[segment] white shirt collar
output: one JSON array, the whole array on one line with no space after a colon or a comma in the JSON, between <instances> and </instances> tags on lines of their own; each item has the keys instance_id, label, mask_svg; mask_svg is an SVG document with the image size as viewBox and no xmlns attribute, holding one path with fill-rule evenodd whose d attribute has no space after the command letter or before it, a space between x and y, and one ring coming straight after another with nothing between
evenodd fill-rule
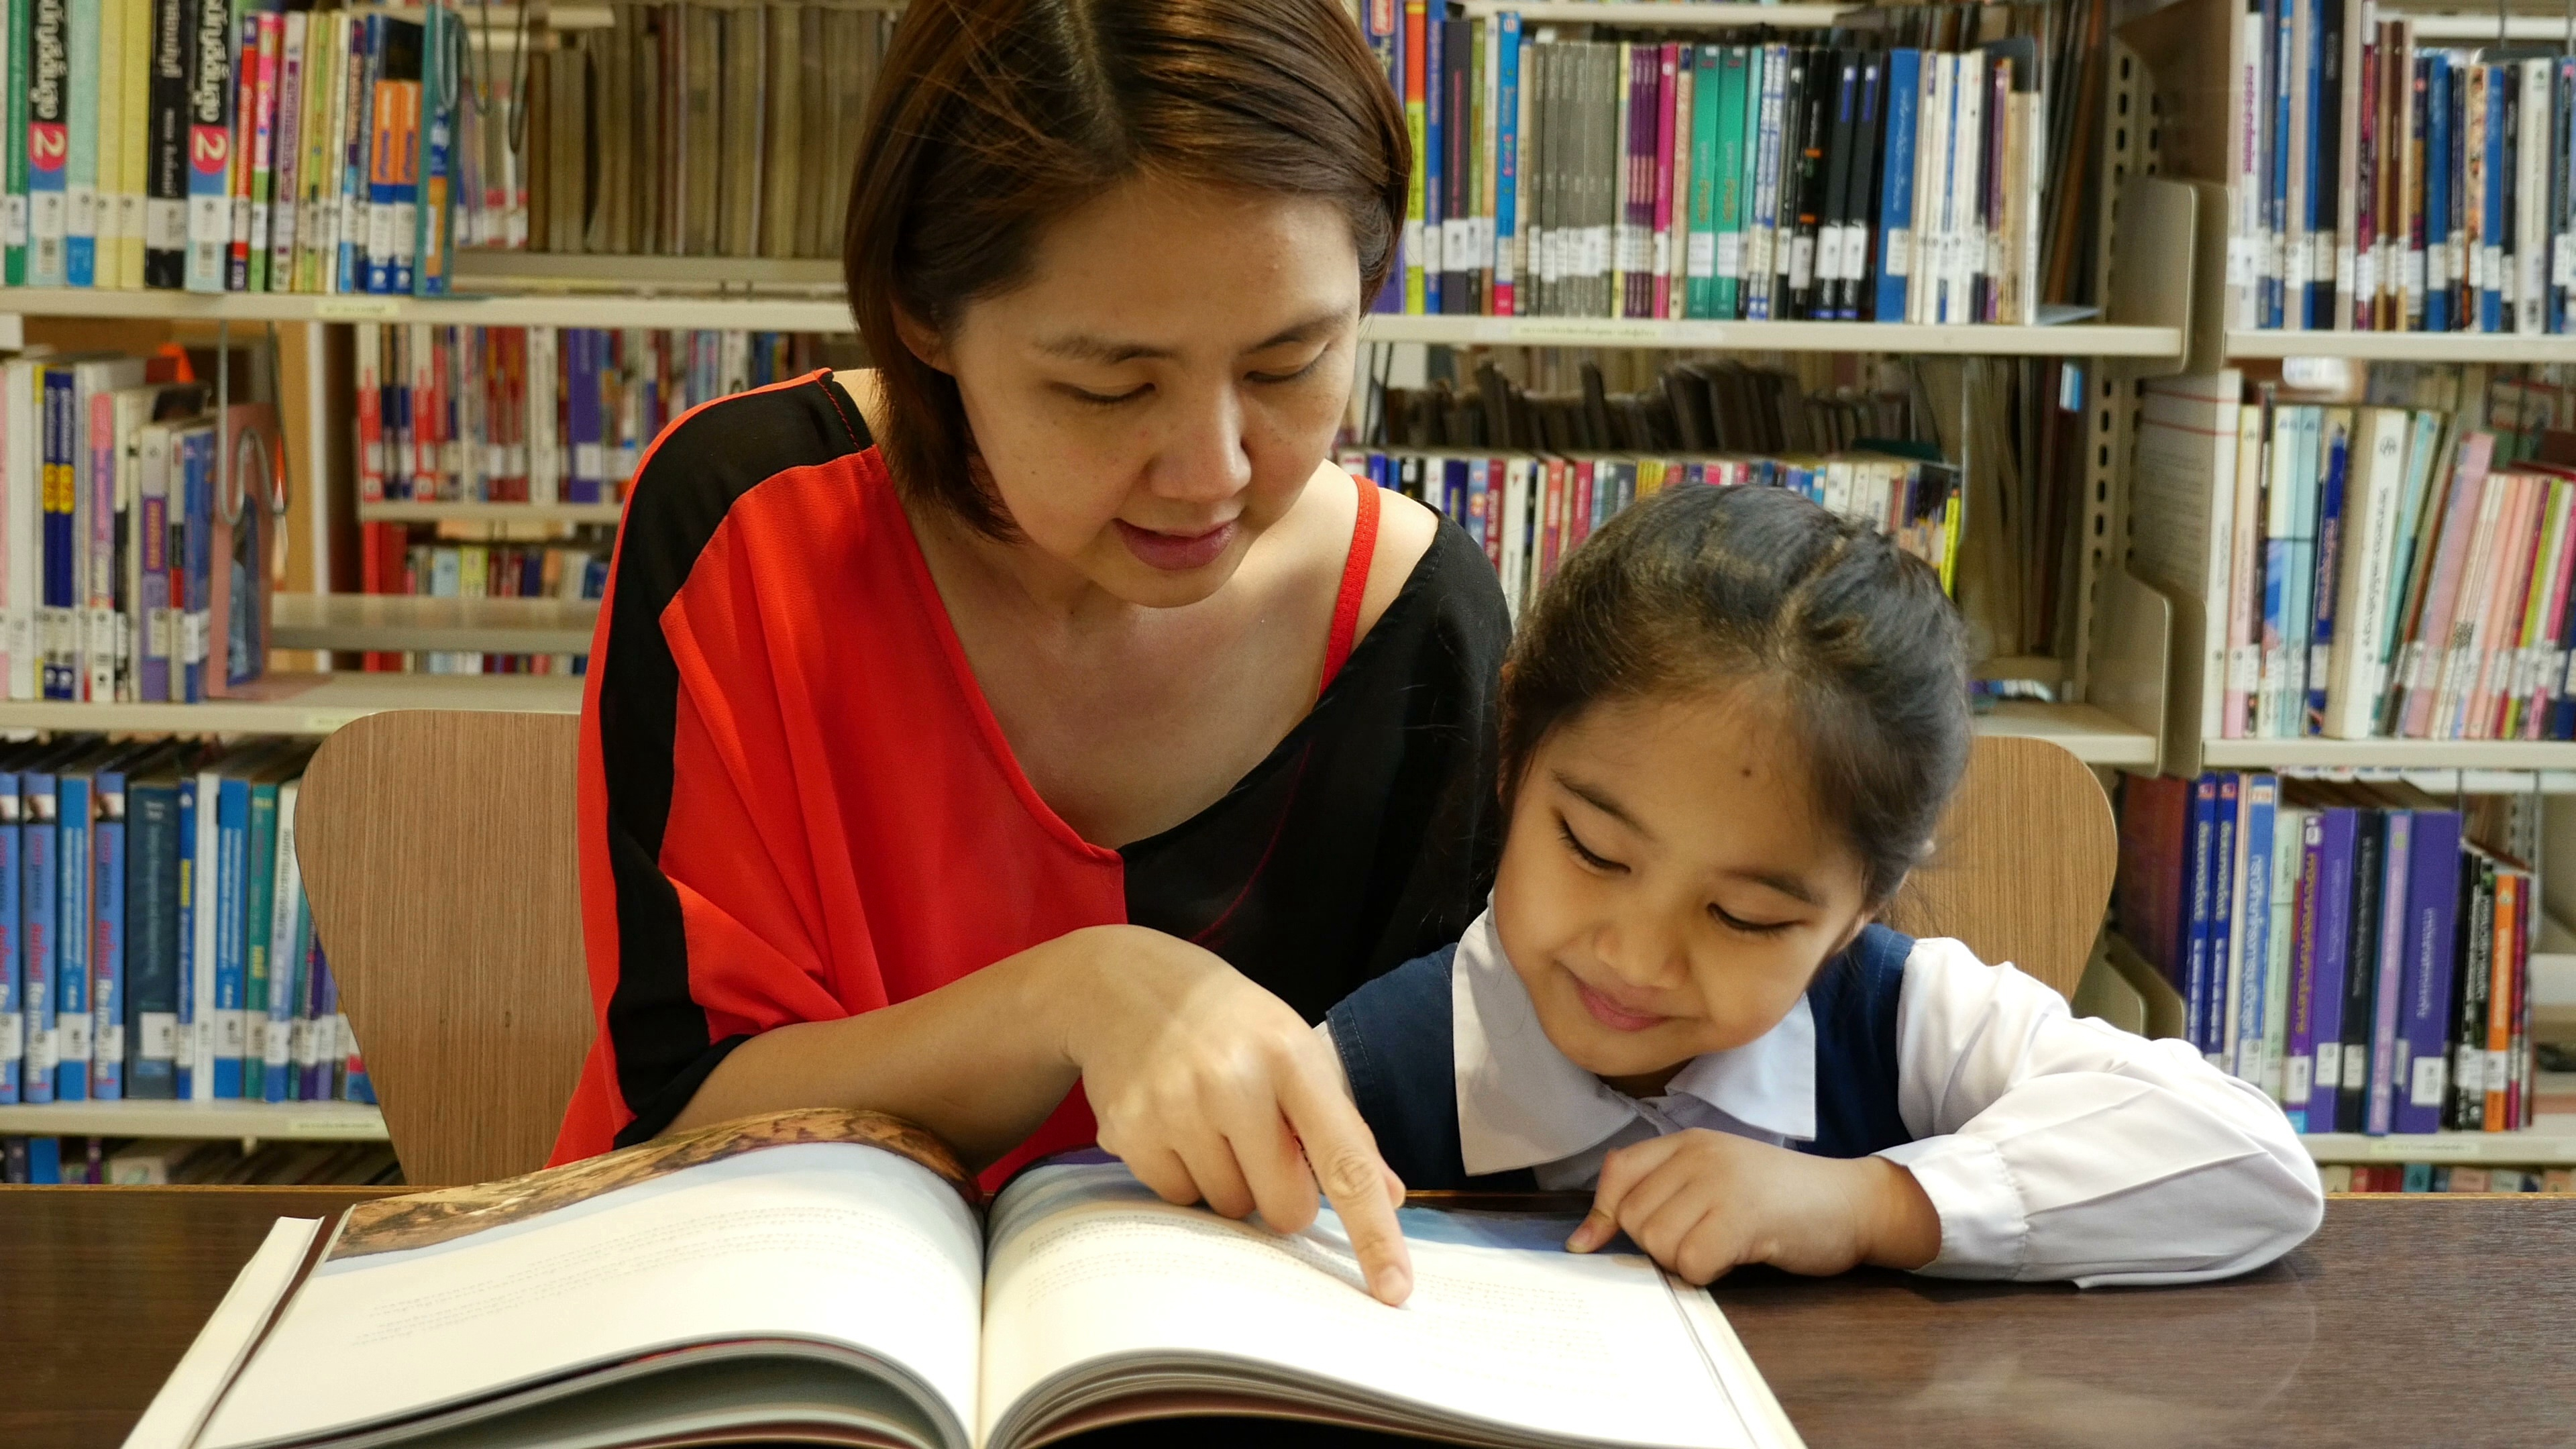
<instances>
[{"instance_id":1,"label":"white shirt collar","mask_svg":"<svg viewBox=\"0 0 2576 1449\"><path fill-rule=\"evenodd\" d=\"M1660 1117L1572 1062L1546 1037L1524 986L1502 949L1490 907L1469 927L1458 947L1452 976L1454 1063L1463 1167L1472 1176L1556 1163L1594 1148L1642 1117ZM1685 1064L1669 1084L1668 1097L1694 1098L1748 1128L1793 1141L1815 1137L1814 1020L1803 994L1785 1019L1765 1035L1739 1048L1702 1055Z\"/></svg>"}]
</instances>

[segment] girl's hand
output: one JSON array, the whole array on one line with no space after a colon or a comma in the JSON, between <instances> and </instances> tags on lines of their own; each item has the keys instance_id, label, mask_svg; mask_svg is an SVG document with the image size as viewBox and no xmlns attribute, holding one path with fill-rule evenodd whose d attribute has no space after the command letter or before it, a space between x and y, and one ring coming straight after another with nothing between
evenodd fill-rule
<instances>
[{"instance_id":1,"label":"girl's hand","mask_svg":"<svg viewBox=\"0 0 2576 1449\"><path fill-rule=\"evenodd\" d=\"M1150 929L1117 925L1078 932L1080 965L1056 983L1051 1002L1064 1013L1064 1054L1079 1069L1098 1127L1098 1141L1167 1202L1206 1204L1227 1217L1242 1218L1257 1209L1269 1227L1286 1234L1303 1230L1317 1217L1318 1184L1339 1215L1373 1295L1393 1305L1411 1291L1410 1261L1394 1214L1404 1188L1376 1151L1373 1135L1344 1091L1331 1049L1291 1007L1203 948Z\"/></svg>"},{"instance_id":2,"label":"girl's hand","mask_svg":"<svg viewBox=\"0 0 2576 1449\"><path fill-rule=\"evenodd\" d=\"M1910 1269L1929 1263L1940 1251L1940 1223L1930 1201L1907 1169L1880 1158L1826 1159L1710 1130L1686 1130L1618 1149L1606 1156L1592 1211L1568 1240L1569 1251L1592 1252L1622 1230L1660 1264L1695 1284L1706 1284L1741 1264L1761 1262L1802 1274L1836 1274L1862 1263Z\"/></svg>"}]
</instances>

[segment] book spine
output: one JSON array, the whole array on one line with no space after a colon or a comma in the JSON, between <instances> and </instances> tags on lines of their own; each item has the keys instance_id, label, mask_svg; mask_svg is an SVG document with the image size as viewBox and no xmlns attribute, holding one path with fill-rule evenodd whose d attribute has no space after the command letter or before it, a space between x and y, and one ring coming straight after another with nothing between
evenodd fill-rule
<instances>
[{"instance_id":1,"label":"book spine","mask_svg":"<svg viewBox=\"0 0 2576 1449\"><path fill-rule=\"evenodd\" d=\"M185 547L173 560L174 573L184 578L184 586L172 591L184 599L184 608L173 602L181 624L176 644L179 702L200 703L207 697L206 666L211 656L213 499L215 439L211 428L196 428L183 435L179 476L183 490Z\"/></svg>"},{"instance_id":2,"label":"book spine","mask_svg":"<svg viewBox=\"0 0 2576 1449\"><path fill-rule=\"evenodd\" d=\"M67 0L32 0L30 11L27 146L30 229L27 283L34 286L64 286L68 279L67 247L69 231L70 16Z\"/></svg>"},{"instance_id":3,"label":"book spine","mask_svg":"<svg viewBox=\"0 0 2576 1449\"><path fill-rule=\"evenodd\" d=\"M2338 807L2319 812L2320 821L2310 838L2317 844L2305 867L2311 891L2303 907L2303 923L2313 961L2310 973L2313 1045L2312 1095L2303 1131L2326 1132L2359 1127L2344 1118L2342 1096L2347 1062L2344 1046L2357 810Z\"/></svg>"},{"instance_id":4,"label":"book spine","mask_svg":"<svg viewBox=\"0 0 2576 1449\"><path fill-rule=\"evenodd\" d=\"M2324 476L2320 486L2314 562L2308 599L2310 619L2302 690L2296 710L2302 726L2295 733L2322 734L2326 725L2329 667L2334 645L2345 515L2354 437L2349 413L2336 408L2325 417Z\"/></svg>"},{"instance_id":5,"label":"book spine","mask_svg":"<svg viewBox=\"0 0 2576 1449\"><path fill-rule=\"evenodd\" d=\"M2215 998L2210 969L2211 926L2213 917L2212 892L2216 871L2218 777L2213 773L2201 775L2195 783L2191 809L2183 977L2178 983L2185 1003L2187 1040L2207 1058L2216 1059L2218 1033L2209 1010Z\"/></svg>"},{"instance_id":6,"label":"book spine","mask_svg":"<svg viewBox=\"0 0 2576 1449\"><path fill-rule=\"evenodd\" d=\"M65 151L65 285L87 288L97 286L98 200L98 171L100 131L100 57L102 0L70 0L66 18Z\"/></svg>"},{"instance_id":7,"label":"book spine","mask_svg":"<svg viewBox=\"0 0 2576 1449\"><path fill-rule=\"evenodd\" d=\"M39 1104L53 1101L60 1047L55 987L62 960L56 926L58 882L58 800L55 776L31 772L22 776L25 814L21 845L25 866L20 904L24 927L23 994L27 1038L21 1095L24 1103Z\"/></svg>"},{"instance_id":8,"label":"book spine","mask_svg":"<svg viewBox=\"0 0 2576 1449\"><path fill-rule=\"evenodd\" d=\"M192 20L187 82L188 157L186 290L218 293L226 290L226 272L231 231L233 88L230 15L221 0L189 0L188 14Z\"/></svg>"},{"instance_id":9,"label":"book spine","mask_svg":"<svg viewBox=\"0 0 2576 1449\"><path fill-rule=\"evenodd\" d=\"M2309 1095L2310 1065L2304 1053L2293 1054L2292 1014L2297 1000L2296 956L2306 824L2312 813L2280 804L2273 825L2272 875L2269 889L2270 917L2266 941L2263 1058L2265 1065L2264 1091L2285 1106L2291 1101L2289 1079L2295 1074L2300 1081L2299 1098L2303 1104Z\"/></svg>"},{"instance_id":10,"label":"book spine","mask_svg":"<svg viewBox=\"0 0 2576 1449\"><path fill-rule=\"evenodd\" d=\"M44 511L42 522L45 609L39 624L44 663L44 698L75 701L79 688L73 672L74 558L75 452L77 445L74 379L70 367L48 366L43 371L44 400L43 443Z\"/></svg>"},{"instance_id":11,"label":"book spine","mask_svg":"<svg viewBox=\"0 0 2576 1449\"><path fill-rule=\"evenodd\" d=\"M2364 808L2356 812L2348 926L2344 955L2345 987L2343 1014L2344 1069L2338 1092L2337 1115L2343 1131L2366 1131L2375 1030L2382 900L2386 881L2384 866L2388 812Z\"/></svg>"},{"instance_id":12,"label":"book spine","mask_svg":"<svg viewBox=\"0 0 2576 1449\"><path fill-rule=\"evenodd\" d=\"M85 682L82 698L101 703L117 701L121 645L116 587L121 576L116 557L116 530L121 456L117 436L114 396L103 388L88 392L81 514L84 588L77 601L81 607L81 649Z\"/></svg>"},{"instance_id":13,"label":"book spine","mask_svg":"<svg viewBox=\"0 0 2576 1449\"><path fill-rule=\"evenodd\" d=\"M124 931L129 1025L126 1093L134 1099L168 1100L180 1094L177 1078L181 991L177 926L176 873L179 843L179 790L165 783L130 783L127 792Z\"/></svg>"},{"instance_id":14,"label":"book spine","mask_svg":"<svg viewBox=\"0 0 2576 1449\"><path fill-rule=\"evenodd\" d=\"M94 1052L90 1085L91 1095L98 1100L120 1100L125 1096L127 1040L126 951L126 787L123 775L103 769L95 779L96 820L93 839L90 923Z\"/></svg>"},{"instance_id":15,"label":"book spine","mask_svg":"<svg viewBox=\"0 0 2576 1449\"><path fill-rule=\"evenodd\" d=\"M1900 48L1889 53L1885 159L1880 201L1879 245L1874 304L1870 316L1883 321L1905 320L1913 249L1913 221L1917 131L1923 54L1918 49Z\"/></svg>"},{"instance_id":16,"label":"book spine","mask_svg":"<svg viewBox=\"0 0 2576 1449\"><path fill-rule=\"evenodd\" d=\"M220 1100L240 1100L244 1095L246 1058L249 1035L246 916L250 790L246 780L222 778L217 789L214 910L214 993L213 1096Z\"/></svg>"},{"instance_id":17,"label":"book spine","mask_svg":"<svg viewBox=\"0 0 2576 1449\"><path fill-rule=\"evenodd\" d=\"M32 0L0 0L0 75L5 75L5 86L0 86L0 284L15 287L29 284L29 195L30 87L32 79L31 24Z\"/></svg>"},{"instance_id":18,"label":"book spine","mask_svg":"<svg viewBox=\"0 0 2576 1449\"><path fill-rule=\"evenodd\" d=\"M2449 1073L2457 925L2461 818L2455 811L2415 810L2403 903L2403 923L2397 930L2404 965L2403 1008L2391 1078L2394 1098L2390 1129L2399 1133L2425 1133L2441 1129L2450 1092Z\"/></svg>"},{"instance_id":19,"label":"book spine","mask_svg":"<svg viewBox=\"0 0 2576 1449\"><path fill-rule=\"evenodd\" d=\"M293 291L293 268L300 217L297 194L302 154L300 122L304 112L308 69L307 52L310 12L290 11L282 16L275 104L265 130L270 161L265 191L267 254L256 290Z\"/></svg>"},{"instance_id":20,"label":"book spine","mask_svg":"<svg viewBox=\"0 0 2576 1449\"><path fill-rule=\"evenodd\" d=\"M67 773L57 779L59 818L57 853L56 935L58 956L55 984L58 1054L55 1095L57 1101L86 1100L93 1049L89 1003L91 987L91 946L92 838L95 808L91 778Z\"/></svg>"},{"instance_id":21,"label":"book spine","mask_svg":"<svg viewBox=\"0 0 2576 1449\"><path fill-rule=\"evenodd\" d=\"M2278 780L2269 774L2248 774L2242 784L2243 820L2235 910L2237 1027L2232 1037L2236 1075L2259 1085L2266 1081L2270 942Z\"/></svg>"},{"instance_id":22,"label":"book spine","mask_svg":"<svg viewBox=\"0 0 2576 1449\"><path fill-rule=\"evenodd\" d=\"M144 239L143 278L146 287L176 290L186 286L187 272L190 121L189 65L192 0L153 0L146 142L149 151L143 226Z\"/></svg>"},{"instance_id":23,"label":"book spine","mask_svg":"<svg viewBox=\"0 0 2576 1449\"><path fill-rule=\"evenodd\" d=\"M196 1065L189 1100L209 1101L218 1097L217 1045L223 1040L224 1013L219 1009L220 985L218 966L220 858L220 775L210 770L198 772L189 791L191 824L184 828L189 862L182 939L186 953L183 986L191 1003L193 1050Z\"/></svg>"},{"instance_id":24,"label":"book spine","mask_svg":"<svg viewBox=\"0 0 2576 1449\"><path fill-rule=\"evenodd\" d=\"M2210 860L2208 948L2210 1003L2204 1019L2209 1025L2206 1056L2223 1071L2239 1074L2234 1053L2240 1023L2241 945L2235 934L2235 890L2241 868L2242 776L2224 771L2217 776L2217 796L2212 813L2212 843Z\"/></svg>"},{"instance_id":25,"label":"book spine","mask_svg":"<svg viewBox=\"0 0 2576 1449\"><path fill-rule=\"evenodd\" d=\"M2392 1128L2396 1102L2402 1094L2398 1086L2407 1067L2399 1055L2406 994L2408 904L2406 891L2411 879L2414 812L2390 809L2383 814L2385 843L2380 864L2381 888L2376 906L2375 969L2372 1010L2371 1061L2365 1132L2385 1136Z\"/></svg>"},{"instance_id":26,"label":"book spine","mask_svg":"<svg viewBox=\"0 0 2576 1449\"><path fill-rule=\"evenodd\" d=\"M26 1053L26 970L20 902L22 845L20 782L16 772L0 772L0 1106L20 1102L22 1074Z\"/></svg>"},{"instance_id":27,"label":"book spine","mask_svg":"<svg viewBox=\"0 0 2576 1449\"><path fill-rule=\"evenodd\" d=\"M302 896L300 872L294 853L294 825L297 785L291 781L276 790L274 860L268 901L266 962L269 973L263 1064L264 1099L274 1103L288 1100L294 1065L293 1038L304 982L300 979L303 960L297 929L297 915Z\"/></svg>"}]
</instances>

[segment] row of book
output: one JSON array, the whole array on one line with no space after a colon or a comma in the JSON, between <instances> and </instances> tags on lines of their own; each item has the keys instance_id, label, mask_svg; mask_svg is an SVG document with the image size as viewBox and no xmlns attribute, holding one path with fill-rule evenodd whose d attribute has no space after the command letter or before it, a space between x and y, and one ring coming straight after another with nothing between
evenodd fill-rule
<instances>
[{"instance_id":1,"label":"row of book","mask_svg":"<svg viewBox=\"0 0 2576 1449\"><path fill-rule=\"evenodd\" d=\"M2200 711L2204 738L2291 738L2576 739L2576 685L2568 671L2576 556L2576 454L2508 460L2496 436L2438 408L2298 402L2230 371L2149 384L2131 496L2146 504L2137 533L2145 573L2186 595L2203 628ZM2184 515L2203 520L2204 532L2177 532L2161 523Z\"/></svg>"},{"instance_id":2,"label":"row of book","mask_svg":"<svg viewBox=\"0 0 2576 1449\"><path fill-rule=\"evenodd\" d=\"M187 741L138 742L72 735L0 751L0 1103L122 1099L373 1100L313 923L295 847L297 784L311 741L250 741L223 748Z\"/></svg>"},{"instance_id":3,"label":"row of book","mask_svg":"<svg viewBox=\"0 0 2576 1449\"><path fill-rule=\"evenodd\" d=\"M265 1143L245 1151L238 1141L167 1138L121 1139L94 1137L0 1136L0 1184L150 1186L173 1185L398 1185L402 1179L391 1148L381 1143Z\"/></svg>"},{"instance_id":4,"label":"row of book","mask_svg":"<svg viewBox=\"0 0 2576 1449\"><path fill-rule=\"evenodd\" d=\"M1422 501L1456 522L1496 568L1513 618L1554 575L1562 560L1625 506L1668 487L1757 485L1789 488L1843 515L1870 522L1938 569L1947 588L1956 560L1960 504L1957 469L1936 461L1878 453L1805 458L1576 456L1369 450L1344 453L1341 464L1355 476Z\"/></svg>"},{"instance_id":5,"label":"row of book","mask_svg":"<svg viewBox=\"0 0 2576 1449\"><path fill-rule=\"evenodd\" d=\"M2236 0L2234 106L2229 121L2230 238L2227 300L2229 325L2244 328L2559 334L2576 322L2576 222L2568 179L2576 155L2576 59L2559 50L2422 46L2412 18L2379 16L2369 6Z\"/></svg>"},{"instance_id":6,"label":"row of book","mask_svg":"<svg viewBox=\"0 0 2576 1449\"><path fill-rule=\"evenodd\" d=\"M2214 1063L2274 1095L2301 1131L2384 1134L2527 1128L2536 1112L2529 990L2533 933L2542 918L2532 870L2480 841L2494 838L2493 809L2451 810L2410 788L2289 780L2262 773L2210 772L2195 778L2129 775L2122 780L2116 909L2123 936L2181 995L2185 1037Z\"/></svg>"},{"instance_id":7,"label":"row of book","mask_svg":"<svg viewBox=\"0 0 2576 1449\"><path fill-rule=\"evenodd\" d=\"M0 363L0 671L11 699L194 702L239 689L266 669L270 571L266 549L284 480L282 443L272 405L237 402L216 416L211 385L185 377L182 359L32 351Z\"/></svg>"},{"instance_id":8,"label":"row of book","mask_svg":"<svg viewBox=\"0 0 2576 1449\"><path fill-rule=\"evenodd\" d=\"M2403 1164L2323 1165L2318 1168L2324 1190L2330 1193L2576 1193L2576 1168L2496 1168L2416 1162Z\"/></svg>"},{"instance_id":9,"label":"row of book","mask_svg":"<svg viewBox=\"0 0 2576 1449\"><path fill-rule=\"evenodd\" d=\"M1611 389L1598 359L1582 358L1557 385L1526 386L1507 375L1488 357L1475 366L1471 388L1445 377L1421 388L1380 387L1372 391L1371 441L1393 447L1478 447L1557 452L1815 453L1848 450L1868 439L1911 438L1920 432L1914 390L1901 372L1872 379L1874 386L1809 387L1795 371L1725 359L1691 360L1662 365L1634 389ZM1562 360L1553 350L1537 350L1523 362Z\"/></svg>"},{"instance_id":10,"label":"row of book","mask_svg":"<svg viewBox=\"0 0 2576 1449\"><path fill-rule=\"evenodd\" d=\"M1364 6L1371 39L1403 104L1417 157L1401 269L1377 308L1412 313L1635 318L2030 323L2038 320L2043 167L2049 126L2037 37L2021 33L1976 43L1985 7L1940 5L1871 11L1809 45L1757 30L1690 40L1581 38L1591 27L1526 24L1518 13L1446 19L1422 0Z\"/></svg>"},{"instance_id":11,"label":"row of book","mask_svg":"<svg viewBox=\"0 0 2576 1449\"><path fill-rule=\"evenodd\" d=\"M400 524L362 524L362 589L367 594L446 598L548 598L592 602L605 596L610 554L608 540L562 544L497 544L426 538ZM471 673L582 673L587 662L584 654L489 654L450 651L376 652L365 654L361 667L376 672Z\"/></svg>"},{"instance_id":12,"label":"row of book","mask_svg":"<svg viewBox=\"0 0 2576 1449\"><path fill-rule=\"evenodd\" d=\"M438 293L448 289L459 65L468 52L456 10L439 8L318 9L265 0L4 0L0 22L8 47L6 96L0 96L1 271L10 285L336 293Z\"/></svg>"},{"instance_id":13,"label":"row of book","mask_svg":"<svg viewBox=\"0 0 2576 1449\"><path fill-rule=\"evenodd\" d=\"M485 103L458 107L461 165L457 237L462 245L571 253L807 258L839 256L855 153L896 12L837 5L642 3L609 7L607 28L561 32L555 48L526 51L523 82L513 87L508 62L486 57L467 83Z\"/></svg>"},{"instance_id":14,"label":"row of book","mask_svg":"<svg viewBox=\"0 0 2576 1449\"><path fill-rule=\"evenodd\" d=\"M596 504L619 502L647 447L668 423L697 404L810 372L825 364L841 344L814 334L710 330L523 328L361 323L354 326L356 457L360 500Z\"/></svg>"}]
</instances>

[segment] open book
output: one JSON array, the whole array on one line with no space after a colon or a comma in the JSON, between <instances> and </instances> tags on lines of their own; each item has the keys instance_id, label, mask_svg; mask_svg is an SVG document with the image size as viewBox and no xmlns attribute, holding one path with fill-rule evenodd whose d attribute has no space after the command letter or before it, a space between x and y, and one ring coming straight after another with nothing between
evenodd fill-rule
<instances>
[{"instance_id":1,"label":"open book","mask_svg":"<svg viewBox=\"0 0 2576 1449\"><path fill-rule=\"evenodd\" d=\"M1483 1445L1795 1446L1796 1435L1710 1297L1635 1255L1565 1253L1572 1218L1409 1206L1401 1212L1417 1286L1401 1308L1372 1300L1334 1216L1293 1237L1159 1201L1115 1161L1056 1163L1026 1171L981 1214L971 1182L933 1138L874 1113L803 1111L721 1125L500 1183L365 1202L337 1221L280 1220L128 1439L126 1449L521 1449L639 1449L764 1441L941 1449L1015 1449L1114 1424L1175 1416L1248 1415L1355 1426Z\"/></svg>"}]
</instances>

